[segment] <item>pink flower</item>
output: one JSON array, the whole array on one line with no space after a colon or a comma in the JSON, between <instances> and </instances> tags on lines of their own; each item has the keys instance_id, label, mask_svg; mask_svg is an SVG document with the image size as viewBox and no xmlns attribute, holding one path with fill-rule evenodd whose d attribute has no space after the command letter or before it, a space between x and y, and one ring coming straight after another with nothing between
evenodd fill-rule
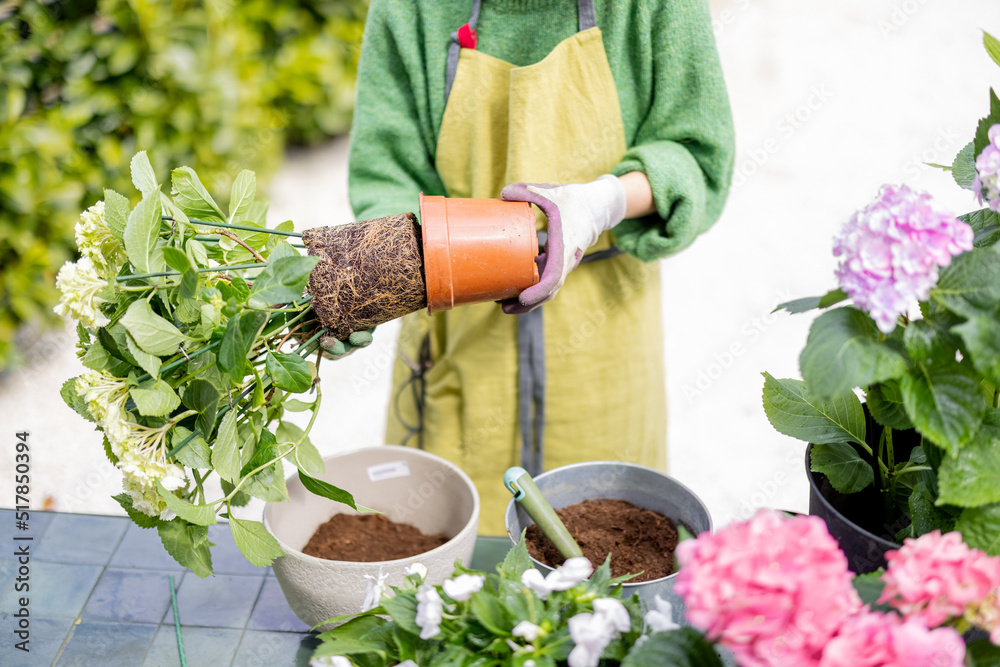
<instances>
[{"instance_id":1,"label":"pink flower","mask_svg":"<svg viewBox=\"0 0 1000 667\"><path fill-rule=\"evenodd\" d=\"M836 272L840 285L852 298L857 305L869 313L884 333L892 333L899 315L905 313L915 301L925 299L937 281L939 267L947 266L954 255L972 249L973 232L970 226L949 213L941 210L928 193L912 190L905 185L893 186L885 185L871 204L855 214L834 239L834 256L841 258Z\"/></svg>"},{"instance_id":2,"label":"pink flower","mask_svg":"<svg viewBox=\"0 0 1000 667\"><path fill-rule=\"evenodd\" d=\"M963 667L965 654L965 645L960 635L953 628L942 628L930 630L919 620L914 618L905 621L895 614L881 614L870 612L863 612L847 619L836 636L825 647L818 667Z\"/></svg>"},{"instance_id":3,"label":"pink flower","mask_svg":"<svg viewBox=\"0 0 1000 667\"><path fill-rule=\"evenodd\" d=\"M806 667L817 665L824 646L836 633L845 618L861 608L861 602L852 586L846 559L820 518L804 516L786 519L779 513L763 509L748 522L730 524L713 535L704 533L695 540L685 541L676 549L681 568L674 589L686 602L686 616L690 623L733 652L739 664L745 667Z\"/></svg>"},{"instance_id":4,"label":"pink flower","mask_svg":"<svg viewBox=\"0 0 1000 667\"><path fill-rule=\"evenodd\" d=\"M979 198L980 204L985 200L990 208L995 211L1000 211L1000 124L996 124L988 129L989 144L983 150L976 159L976 174L973 184L973 190Z\"/></svg>"},{"instance_id":5,"label":"pink flower","mask_svg":"<svg viewBox=\"0 0 1000 667\"><path fill-rule=\"evenodd\" d=\"M1000 632L1000 612L996 608L997 593L1000 589L1000 557L991 557L980 551L969 548L958 531L942 535L938 530L915 539L907 539L899 550L887 553L888 568L882 579L887 583L879 602L887 602L907 616L921 618L930 628L939 625L951 618L967 615L970 621L988 630Z\"/></svg>"}]
</instances>

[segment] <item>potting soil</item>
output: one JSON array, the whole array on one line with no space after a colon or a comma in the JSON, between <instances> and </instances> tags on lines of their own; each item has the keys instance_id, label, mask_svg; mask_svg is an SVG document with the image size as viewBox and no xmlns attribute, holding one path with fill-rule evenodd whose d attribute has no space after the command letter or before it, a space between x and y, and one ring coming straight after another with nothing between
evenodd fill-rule
<instances>
[{"instance_id":1,"label":"potting soil","mask_svg":"<svg viewBox=\"0 0 1000 667\"><path fill-rule=\"evenodd\" d=\"M412 557L429 551L447 542L448 538L444 534L425 535L414 526L393 522L384 515L374 514L353 515L337 514L318 528L302 551L308 555L325 559L355 562L372 562Z\"/></svg>"},{"instance_id":2,"label":"potting soil","mask_svg":"<svg viewBox=\"0 0 1000 667\"><path fill-rule=\"evenodd\" d=\"M641 508L623 500L589 500L555 511L579 545L584 555L597 567L610 555L611 574L615 577L639 573L631 582L649 581L670 575L675 571L674 551L678 543L678 532L674 523L668 518L656 512ZM549 539L542 534L536 524L527 528L526 539L529 552L533 558L553 567L560 565L565 560Z\"/></svg>"}]
</instances>

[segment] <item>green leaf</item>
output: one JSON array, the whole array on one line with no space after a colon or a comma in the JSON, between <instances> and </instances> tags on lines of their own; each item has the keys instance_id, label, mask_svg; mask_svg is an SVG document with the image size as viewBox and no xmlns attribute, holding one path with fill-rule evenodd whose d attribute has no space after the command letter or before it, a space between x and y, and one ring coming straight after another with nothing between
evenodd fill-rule
<instances>
[{"instance_id":1,"label":"green leaf","mask_svg":"<svg viewBox=\"0 0 1000 667\"><path fill-rule=\"evenodd\" d=\"M147 155L145 151L140 151L133 156L130 166L131 170L132 181L135 186L142 194L144 198L151 192L158 190L158 184L153 170Z\"/></svg>"},{"instance_id":2,"label":"green leaf","mask_svg":"<svg viewBox=\"0 0 1000 667\"><path fill-rule=\"evenodd\" d=\"M885 587L885 583L882 579L882 573L878 572L873 572L854 576L852 584L861 599L862 603L870 606L874 608L878 606L876 601L880 598Z\"/></svg>"},{"instance_id":3,"label":"green leaf","mask_svg":"<svg viewBox=\"0 0 1000 667\"><path fill-rule=\"evenodd\" d=\"M298 257L283 257L271 263L255 278L249 296L249 303L255 307L264 307L291 302L302 297L310 276L310 272L320 259L316 257L296 256Z\"/></svg>"},{"instance_id":4,"label":"green leaf","mask_svg":"<svg viewBox=\"0 0 1000 667\"><path fill-rule=\"evenodd\" d=\"M991 246L986 248L977 248L954 257L949 266L941 269L937 286L931 290L930 297L951 308L957 298L969 298L986 297L989 301L1000 297L1000 246Z\"/></svg>"},{"instance_id":5,"label":"green leaf","mask_svg":"<svg viewBox=\"0 0 1000 667\"><path fill-rule=\"evenodd\" d=\"M268 257L269 261L274 262L285 257L296 257L300 256L297 250L286 241L278 241ZM269 235L272 237L277 238L275 235Z\"/></svg>"},{"instance_id":6,"label":"green leaf","mask_svg":"<svg viewBox=\"0 0 1000 667\"><path fill-rule=\"evenodd\" d=\"M417 603L414 593L397 593L394 597L383 600L382 606L400 628L414 635L420 635L421 629L416 623L416 615Z\"/></svg>"},{"instance_id":7,"label":"green leaf","mask_svg":"<svg viewBox=\"0 0 1000 667\"><path fill-rule=\"evenodd\" d=\"M947 512L936 506L933 495L925 483L921 480L913 488L908 500L908 505L912 524L913 534L918 537L938 529L943 533L950 532L954 525L954 518Z\"/></svg>"},{"instance_id":8,"label":"green leaf","mask_svg":"<svg viewBox=\"0 0 1000 667\"><path fill-rule=\"evenodd\" d=\"M143 529L155 528L159 526L161 522L160 518L150 516L134 508L132 498L126 493L122 493L111 497L117 501L126 512L133 523Z\"/></svg>"},{"instance_id":9,"label":"green leaf","mask_svg":"<svg viewBox=\"0 0 1000 667\"><path fill-rule=\"evenodd\" d=\"M259 567L271 566L275 558L285 555L278 542L265 528L261 522L235 519L235 517L230 517L230 526L235 543L248 561Z\"/></svg>"},{"instance_id":10,"label":"green leaf","mask_svg":"<svg viewBox=\"0 0 1000 667\"><path fill-rule=\"evenodd\" d=\"M177 518L168 522L161 522L157 527L158 534L165 549L178 563L189 569L198 577L204 578L213 574L207 526L194 525Z\"/></svg>"},{"instance_id":11,"label":"green leaf","mask_svg":"<svg viewBox=\"0 0 1000 667\"><path fill-rule=\"evenodd\" d=\"M99 371L108 369L112 363L112 359L110 355L100 342L99 340L95 340L86 351L85 355L81 358L81 362L84 366L93 370ZM159 360L155 357L151 357L154 359Z\"/></svg>"},{"instance_id":12,"label":"green leaf","mask_svg":"<svg viewBox=\"0 0 1000 667\"><path fill-rule=\"evenodd\" d=\"M159 199L152 197L144 197L131 212L123 235L124 244L129 261L140 272L150 272L158 270L151 258L158 239L161 225L160 215L161 211Z\"/></svg>"},{"instance_id":13,"label":"green leaf","mask_svg":"<svg viewBox=\"0 0 1000 667\"><path fill-rule=\"evenodd\" d=\"M129 200L122 195L111 189L104 189L105 213L105 219L113 235L120 241L124 241L124 235L127 225L131 208Z\"/></svg>"},{"instance_id":14,"label":"green leaf","mask_svg":"<svg viewBox=\"0 0 1000 667\"><path fill-rule=\"evenodd\" d=\"M177 248L168 246L163 248L164 259L167 265L173 269L182 272L187 271L193 267L192 263L186 254Z\"/></svg>"},{"instance_id":15,"label":"green leaf","mask_svg":"<svg viewBox=\"0 0 1000 667\"><path fill-rule=\"evenodd\" d=\"M822 400L843 394L856 387L895 378L903 374L906 369L906 362L901 354L884 343L877 342L879 332L873 321L864 313L852 307L844 307L827 312L819 316L812 324L806 345L800 356L800 367L802 375L811 393Z\"/></svg>"},{"instance_id":16,"label":"green leaf","mask_svg":"<svg viewBox=\"0 0 1000 667\"><path fill-rule=\"evenodd\" d=\"M907 415L921 434L949 452L953 456L957 455L959 448L969 441L981 424L986 407L977 381L962 367L955 363L943 366L931 367L919 366L903 376L900 386Z\"/></svg>"},{"instance_id":17,"label":"green leaf","mask_svg":"<svg viewBox=\"0 0 1000 667\"><path fill-rule=\"evenodd\" d=\"M157 377L162 363L161 359L157 356L146 352L140 348L132 336L130 334L126 336L126 345L129 352L135 359L141 368L152 377ZM97 343L98 347L101 344Z\"/></svg>"},{"instance_id":18,"label":"green leaf","mask_svg":"<svg viewBox=\"0 0 1000 667\"><path fill-rule=\"evenodd\" d=\"M186 224L190 224L188 216L174 203L172 199L165 194L160 192L161 209L165 210L166 214L175 221Z\"/></svg>"},{"instance_id":19,"label":"green leaf","mask_svg":"<svg viewBox=\"0 0 1000 667\"><path fill-rule=\"evenodd\" d=\"M284 255L274 256L274 252L282 242L282 236L275 234L268 234L266 246L271 252L269 256L269 261L273 261ZM294 231L294 223L289 219L275 225L274 229L280 231ZM299 253L286 242L287 248L292 250L290 255ZM265 219L262 217L259 223L264 224ZM287 252L286 249L281 252Z\"/></svg>"},{"instance_id":20,"label":"green leaf","mask_svg":"<svg viewBox=\"0 0 1000 667\"><path fill-rule=\"evenodd\" d=\"M346 505L356 510L360 510L351 494L346 491L321 480L315 478L305 473L300 469L298 473L299 478L305 488L312 493L335 501Z\"/></svg>"},{"instance_id":21,"label":"green leaf","mask_svg":"<svg viewBox=\"0 0 1000 667\"><path fill-rule=\"evenodd\" d=\"M182 399L185 406L199 412L195 425L203 437L210 439L213 431L217 414L218 402L221 396L219 390L210 381L196 377L188 383L184 390Z\"/></svg>"},{"instance_id":22,"label":"green leaf","mask_svg":"<svg viewBox=\"0 0 1000 667\"><path fill-rule=\"evenodd\" d=\"M975 160L973 154L973 142L969 142L956 156L953 162L951 169L954 180L961 187L967 190L972 190L973 182L976 174L975 165Z\"/></svg>"},{"instance_id":23,"label":"green leaf","mask_svg":"<svg viewBox=\"0 0 1000 667\"><path fill-rule=\"evenodd\" d=\"M325 471L325 465L321 456L316 448L302 430L297 425L282 420L278 426L276 433L278 443L299 443L294 456L295 465L310 475L322 475Z\"/></svg>"},{"instance_id":24,"label":"green leaf","mask_svg":"<svg viewBox=\"0 0 1000 667\"><path fill-rule=\"evenodd\" d=\"M993 645L988 639L984 639L967 644L967 655L972 657L974 667L1000 667L1000 646Z\"/></svg>"},{"instance_id":25,"label":"green leaf","mask_svg":"<svg viewBox=\"0 0 1000 667\"><path fill-rule=\"evenodd\" d=\"M798 439L817 444L837 443L851 441L864 444L866 432L864 413L860 401L854 393L850 392L828 401L821 401L810 396L803 381L788 379L776 379L766 372L763 399L765 412L772 426L781 433Z\"/></svg>"},{"instance_id":26,"label":"green leaf","mask_svg":"<svg viewBox=\"0 0 1000 667\"><path fill-rule=\"evenodd\" d=\"M1000 503L994 503L989 505L972 508L967 508L963 511L955 525L955 529L961 532L967 545L985 552L992 556L1000 556Z\"/></svg>"},{"instance_id":27,"label":"green leaf","mask_svg":"<svg viewBox=\"0 0 1000 667\"><path fill-rule=\"evenodd\" d=\"M998 65L1000 65L1000 41L999 41L989 33L984 31L983 34L983 42L987 52L994 62Z\"/></svg>"},{"instance_id":28,"label":"green leaf","mask_svg":"<svg viewBox=\"0 0 1000 667\"><path fill-rule=\"evenodd\" d=\"M140 348L153 355L162 356L172 355L177 351L179 343L187 338L176 327L165 319L154 313L148 302L144 298L132 302L121 321Z\"/></svg>"},{"instance_id":29,"label":"green leaf","mask_svg":"<svg viewBox=\"0 0 1000 667\"><path fill-rule=\"evenodd\" d=\"M205 469L212 468L211 457L212 452L206 440L200 435L191 436L193 431L179 425L174 427L172 432L171 447L175 447L187 439L187 443L173 458L183 465L193 469Z\"/></svg>"},{"instance_id":30,"label":"green leaf","mask_svg":"<svg viewBox=\"0 0 1000 667\"><path fill-rule=\"evenodd\" d=\"M219 349L218 362L219 368L230 376L236 382L241 382L247 371L248 357L259 332L267 320L267 314L257 311L240 312L229 320Z\"/></svg>"},{"instance_id":31,"label":"green leaf","mask_svg":"<svg viewBox=\"0 0 1000 667\"><path fill-rule=\"evenodd\" d=\"M510 636L510 631L513 625L511 621L500 602L490 591L480 591L473 594L469 601L469 606L473 616L482 626L495 636L504 637Z\"/></svg>"},{"instance_id":32,"label":"green leaf","mask_svg":"<svg viewBox=\"0 0 1000 667\"><path fill-rule=\"evenodd\" d=\"M237 176L232 185L230 201L229 205L230 211L229 223L236 223L244 220L254 201L256 190L256 182L254 172L247 170L243 170Z\"/></svg>"},{"instance_id":33,"label":"green leaf","mask_svg":"<svg viewBox=\"0 0 1000 667\"><path fill-rule=\"evenodd\" d=\"M179 288L179 293L182 299L194 299L198 295L199 278L198 273L193 269L188 268L183 274ZM200 306L194 309L197 314L200 310ZM198 318L194 317L191 321Z\"/></svg>"},{"instance_id":34,"label":"green leaf","mask_svg":"<svg viewBox=\"0 0 1000 667\"><path fill-rule=\"evenodd\" d=\"M912 422L906 414L902 396L899 386L899 382L895 380L891 380L880 383L869 385L866 395L866 402L870 413L875 421L881 425L896 430L906 430L914 428Z\"/></svg>"},{"instance_id":35,"label":"green leaf","mask_svg":"<svg viewBox=\"0 0 1000 667\"><path fill-rule=\"evenodd\" d=\"M129 392L140 414L144 416L154 416L158 417L170 415L180 404L180 399L169 384L158 378L151 378L138 386L130 388Z\"/></svg>"},{"instance_id":36,"label":"green leaf","mask_svg":"<svg viewBox=\"0 0 1000 667\"><path fill-rule=\"evenodd\" d=\"M818 308L827 308L848 299L847 293L839 289L831 291L824 295L819 297L810 297L802 298L780 304L774 310L785 310L793 314L805 312Z\"/></svg>"},{"instance_id":37,"label":"green leaf","mask_svg":"<svg viewBox=\"0 0 1000 667\"><path fill-rule=\"evenodd\" d=\"M979 315L974 315L964 323L952 328L962 339L976 369L995 386L1000 386L1000 323L995 316Z\"/></svg>"},{"instance_id":38,"label":"green leaf","mask_svg":"<svg viewBox=\"0 0 1000 667\"><path fill-rule=\"evenodd\" d=\"M172 170L172 194L177 205L189 216L206 220L216 220L224 223L226 217L200 180L197 174L189 167L185 166Z\"/></svg>"},{"instance_id":39,"label":"green leaf","mask_svg":"<svg viewBox=\"0 0 1000 667\"><path fill-rule=\"evenodd\" d=\"M710 642L698 631L689 627L667 632L655 633L639 646L632 648L621 663L621 667L661 667L665 666L676 667L722 667L723 663Z\"/></svg>"},{"instance_id":40,"label":"green leaf","mask_svg":"<svg viewBox=\"0 0 1000 667\"><path fill-rule=\"evenodd\" d=\"M974 232L974 246L978 248L992 246L1000 239L1000 214L988 208L984 208L958 217L971 226Z\"/></svg>"},{"instance_id":41,"label":"green leaf","mask_svg":"<svg viewBox=\"0 0 1000 667\"><path fill-rule=\"evenodd\" d=\"M526 545L524 532L522 532L517 544L509 550L504 559L497 567L497 570L502 579L520 583L522 575L525 571L534 567L532 562Z\"/></svg>"},{"instance_id":42,"label":"green leaf","mask_svg":"<svg viewBox=\"0 0 1000 667\"><path fill-rule=\"evenodd\" d=\"M212 450L212 464L221 477L226 480L235 483L240 478L240 456L236 425L237 415L236 410L230 410L223 418L219 426L218 434Z\"/></svg>"},{"instance_id":43,"label":"green leaf","mask_svg":"<svg viewBox=\"0 0 1000 667\"><path fill-rule=\"evenodd\" d=\"M837 491L844 494L856 493L874 483L874 474L871 464L865 461L850 444L842 443L831 443L822 445L814 445L811 450L811 470L826 475L830 482Z\"/></svg>"},{"instance_id":44,"label":"green leaf","mask_svg":"<svg viewBox=\"0 0 1000 667\"><path fill-rule=\"evenodd\" d=\"M285 410L289 412L303 412L309 410L315 409L315 402L305 402L295 399L287 399L282 405Z\"/></svg>"},{"instance_id":45,"label":"green leaf","mask_svg":"<svg viewBox=\"0 0 1000 667\"><path fill-rule=\"evenodd\" d=\"M87 405L87 401L77 392L75 384L78 378L74 377L66 380L62 385L60 391L60 395L66 404L78 414L85 419L91 422L97 422L89 412Z\"/></svg>"},{"instance_id":46,"label":"green leaf","mask_svg":"<svg viewBox=\"0 0 1000 667\"><path fill-rule=\"evenodd\" d=\"M312 385L312 373L307 361L297 354L290 353L270 352L266 361L266 369L276 387L292 393L301 393L307 391Z\"/></svg>"},{"instance_id":47,"label":"green leaf","mask_svg":"<svg viewBox=\"0 0 1000 667\"><path fill-rule=\"evenodd\" d=\"M168 508L181 518L191 523L201 526L214 525L217 521L215 507L211 505L197 505L180 498L163 486L160 481L155 481L156 488L160 496L165 502Z\"/></svg>"},{"instance_id":48,"label":"green leaf","mask_svg":"<svg viewBox=\"0 0 1000 667\"><path fill-rule=\"evenodd\" d=\"M971 507L1000 502L1000 410L989 408L986 413L981 427L970 441L961 449L956 457L945 457L938 470L939 498L938 503L967 507Z\"/></svg>"},{"instance_id":49,"label":"green leaf","mask_svg":"<svg viewBox=\"0 0 1000 667\"><path fill-rule=\"evenodd\" d=\"M980 120L974 140L974 157L978 157L989 143L988 131L994 125L1000 122L1000 102L992 88L990 91L990 112L988 116Z\"/></svg>"},{"instance_id":50,"label":"green leaf","mask_svg":"<svg viewBox=\"0 0 1000 667\"><path fill-rule=\"evenodd\" d=\"M331 619L325 623L338 622L342 624L319 635L320 644L312 655L313 659L328 656L364 655L377 656L384 660L387 656L387 651L396 649L395 643L400 639L393 633L391 645L387 642L384 634L372 633L387 624L385 620L373 615L355 615L351 614Z\"/></svg>"}]
</instances>

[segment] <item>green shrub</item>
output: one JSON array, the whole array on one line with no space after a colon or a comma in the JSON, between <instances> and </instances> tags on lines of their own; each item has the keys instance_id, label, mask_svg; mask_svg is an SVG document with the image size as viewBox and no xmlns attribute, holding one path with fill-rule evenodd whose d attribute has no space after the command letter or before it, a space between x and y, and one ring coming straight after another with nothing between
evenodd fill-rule
<instances>
[{"instance_id":1,"label":"green shrub","mask_svg":"<svg viewBox=\"0 0 1000 667\"><path fill-rule=\"evenodd\" d=\"M348 129L366 0L172 0L110 0L44 3L33 0L0 3L0 369L13 362L12 337L21 322L53 319L55 271L73 255L73 224L81 211L101 198L105 186L129 192L128 157L143 148L154 149L156 173L164 175L170 165L186 164L196 168L213 191L227 192L232 179L244 167L266 176L278 166L286 143L312 143Z\"/></svg>"}]
</instances>

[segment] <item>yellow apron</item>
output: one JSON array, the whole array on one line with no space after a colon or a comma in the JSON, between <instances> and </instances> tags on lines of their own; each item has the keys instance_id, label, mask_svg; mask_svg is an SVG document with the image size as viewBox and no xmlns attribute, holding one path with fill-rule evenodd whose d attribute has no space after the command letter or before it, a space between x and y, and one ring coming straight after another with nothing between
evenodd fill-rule
<instances>
[{"instance_id":1,"label":"yellow apron","mask_svg":"<svg viewBox=\"0 0 1000 667\"><path fill-rule=\"evenodd\" d=\"M386 442L417 445L456 463L471 476L481 496L480 534L504 534L503 511L510 497L502 482L503 472L512 465L550 468L586 460L623 460L665 469L666 433L663 343L658 265L621 254L582 265L570 274L555 300L526 316L508 316L494 303L465 306L430 316L420 312L403 319ZM627 150L617 92L594 16L592 0L579 0L580 31L560 44L540 62L521 68L474 49L480 0L475 0L471 21L454 35L448 78L448 98L437 145L436 166L450 197L498 197L502 187L512 182L585 183L611 171ZM588 253L614 254L608 233ZM544 230L544 218L539 212L539 229Z\"/></svg>"}]
</instances>

